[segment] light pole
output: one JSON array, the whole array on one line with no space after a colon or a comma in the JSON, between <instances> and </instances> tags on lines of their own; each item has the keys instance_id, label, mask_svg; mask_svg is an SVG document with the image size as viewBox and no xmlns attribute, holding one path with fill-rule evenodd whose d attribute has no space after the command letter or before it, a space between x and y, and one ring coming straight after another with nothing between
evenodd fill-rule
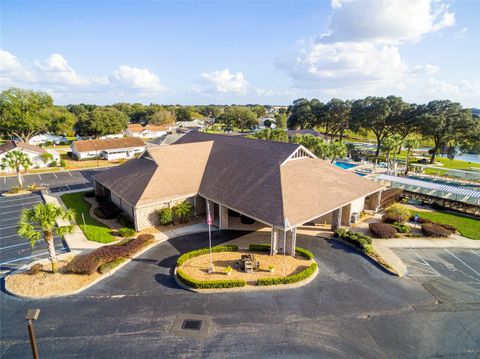
<instances>
[{"instance_id":1,"label":"light pole","mask_svg":"<svg viewBox=\"0 0 480 359\"><path fill-rule=\"evenodd\" d=\"M32 352L33 359L39 359L38 348L36 343L35 332L33 324L33 321L38 319L40 313L40 309L29 309L26 316L28 332L30 340Z\"/></svg>"}]
</instances>

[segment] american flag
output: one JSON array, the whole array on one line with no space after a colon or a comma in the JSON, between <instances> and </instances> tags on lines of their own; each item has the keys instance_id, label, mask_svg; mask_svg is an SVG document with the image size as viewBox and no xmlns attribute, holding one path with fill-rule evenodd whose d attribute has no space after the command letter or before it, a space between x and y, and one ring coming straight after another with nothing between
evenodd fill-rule
<instances>
[{"instance_id":1,"label":"american flag","mask_svg":"<svg viewBox=\"0 0 480 359\"><path fill-rule=\"evenodd\" d=\"M207 217L207 223L208 225L212 225L213 222L211 217L210 216L209 214Z\"/></svg>"}]
</instances>

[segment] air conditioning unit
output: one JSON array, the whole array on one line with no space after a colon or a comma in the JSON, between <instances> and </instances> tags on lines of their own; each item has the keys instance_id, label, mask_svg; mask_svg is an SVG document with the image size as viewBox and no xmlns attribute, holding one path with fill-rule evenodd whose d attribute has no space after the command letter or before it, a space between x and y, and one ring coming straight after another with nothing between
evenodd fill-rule
<instances>
[{"instance_id":1,"label":"air conditioning unit","mask_svg":"<svg viewBox=\"0 0 480 359\"><path fill-rule=\"evenodd\" d=\"M360 214L358 212L354 212L351 214L350 223L354 223L358 222L360 218Z\"/></svg>"}]
</instances>

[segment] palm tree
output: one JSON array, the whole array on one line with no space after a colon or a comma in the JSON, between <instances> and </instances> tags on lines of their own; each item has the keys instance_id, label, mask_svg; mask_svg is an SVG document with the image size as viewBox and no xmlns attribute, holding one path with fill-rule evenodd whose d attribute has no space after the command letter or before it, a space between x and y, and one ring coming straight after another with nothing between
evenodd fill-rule
<instances>
[{"instance_id":1,"label":"palm tree","mask_svg":"<svg viewBox=\"0 0 480 359\"><path fill-rule=\"evenodd\" d=\"M183 201L173 207L173 211L174 217L179 218L182 223L185 219L190 216L191 213L193 208L191 204L187 201Z\"/></svg>"},{"instance_id":2,"label":"palm tree","mask_svg":"<svg viewBox=\"0 0 480 359\"><path fill-rule=\"evenodd\" d=\"M64 235L73 231L73 225L57 226L57 220L72 220L75 218L75 214L72 209L66 210L52 204L45 204L41 203L32 208L23 210L17 233L21 236L30 240L33 247L37 241L39 241L43 238L47 244L49 259L51 263L53 273L57 273L57 264L54 241L54 235Z\"/></svg>"},{"instance_id":3,"label":"palm tree","mask_svg":"<svg viewBox=\"0 0 480 359\"><path fill-rule=\"evenodd\" d=\"M344 158L347 154L347 148L345 144L341 142L331 142L329 145L331 157L331 163L333 163L337 157Z\"/></svg>"},{"instance_id":4,"label":"palm tree","mask_svg":"<svg viewBox=\"0 0 480 359\"><path fill-rule=\"evenodd\" d=\"M407 152L406 155L406 162L405 177L408 173L409 156L411 155L413 149L418 147L419 145L419 140L413 137L408 137L405 139L404 146Z\"/></svg>"},{"instance_id":5,"label":"palm tree","mask_svg":"<svg viewBox=\"0 0 480 359\"><path fill-rule=\"evenodd\" d=\"M28 156L28 155L23 152L15 150L16 151L11 151L6 153L4 157L1 159L0 166L1 169L4 170L8 168L13 168L16 170L18 182L20 189L23 189L23 180L20 172L22 167L26 170L31 166L32 166L32 162Z\"/></svg>"}]
</instances>

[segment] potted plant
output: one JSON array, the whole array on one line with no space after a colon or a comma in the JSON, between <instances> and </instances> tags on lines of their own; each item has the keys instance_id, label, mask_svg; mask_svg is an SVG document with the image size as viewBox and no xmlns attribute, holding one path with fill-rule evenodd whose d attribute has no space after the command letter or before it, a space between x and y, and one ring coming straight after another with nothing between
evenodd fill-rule
<instances>
[{"instance_id":1,"label":"potted plant","mask_svg":"<svg viewBox=\"0 0 480 359\"><path fill-rule=\"evenodd\" d=\"M273 273L275 269L275 266L272 264L270 264L269 267L268 266L270 272Z\"/></svg>"},{"instance_id":2,"label":"potted plant","mask_svg":"<svg viewBox=\"0 0 480 359\"><path fill-rule=\"evenodd\" d=\"M225 271L225 274L229 276L230 276L232 271L232 267L231 266L227 266L224 271Z\"/></svg>"}]
</instances>

